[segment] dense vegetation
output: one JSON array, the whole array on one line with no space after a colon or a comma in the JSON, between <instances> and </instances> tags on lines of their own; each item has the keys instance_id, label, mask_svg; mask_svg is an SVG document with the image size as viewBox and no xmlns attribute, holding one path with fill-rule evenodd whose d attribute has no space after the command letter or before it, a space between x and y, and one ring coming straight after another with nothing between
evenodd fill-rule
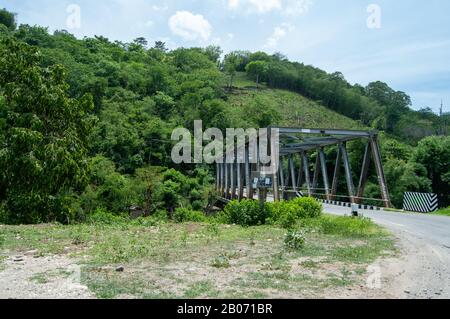
<instances>
[{"instance_id":1,"label":"dense vegetation","mask_svg":"<svg viewBox=\"0 0 450 319\"><path fill-rule=\"evenodd\" d=\"M449 134L445 123L449 121L449 114L445 114L442 118L436 115L428 108L424 108L417 112L410 109L411 103L410 97L403 92L394 90L385 83L378 81L369 83L365 88L358 84L352 85L347 82L343 74L338 72L331 74L311 66L289 61L281 54L269 55L263 52L252 53L245 51L237 51L226 55L224 62L224 69L232 82L236 72L247 72L248 76L255 80L257 86L264 81L269 87L284 89L299 93L304 96L319 102L328 108L360 122L364 125L376 128L397 136L404 140L416 142L429 135L438 134Z\"/></svg>"},{"instance_id":2,"label":"dense vegetation","mask_svg":"<svg viewBox=\"0 0 450 319\"><path fill-rule=\"evenodd\" d=\"M342 74L329 74L313 67L288 61L279 54L271 56L264 53L232 52L221 61L221 49L213 46L205 48L181 48L169 51L161 41L150 47L145 39L139 38L130 43L114 42L100 36L78 40L66 31L57 31L51 36L46 28L26 25L16 26L14 16L1 9L0 21L0 223L31 223L52 221L69 222L88 219L93 212L103 209L116 214L126 213L133 206L142 208L148 214L168 213L171 218L183 218L191 211L201 211L207 207L213 197L210 168L202 166L174 165L170 158L171 147L170 134L176 126L192 128L194 120L202 119L204 127L264 127L270 125L293 123L300 114L297 110L312 109L328 115L330 123L342 118L344 128L349 126L378 128L387 132L382 145L386 163L386 172L395 205L400 206L403 191L433 191L440 194L442 204L448 205L450 144L449 137L427 136L447 132L444 123L448 116L440 118L426 110L415 112L409 109L410 99L406 94L393 90L381 82L371 83L365 88L347 83ZM244 76L249 81L258 88L236 89L236 82ZM354 144L351 151L351 159L355 162L361 158L363 145ZM376 181L372 180L367 190L368 195L377 195ZM319 115L316 125L324 123Z\"/></svg>"}]
</instances>

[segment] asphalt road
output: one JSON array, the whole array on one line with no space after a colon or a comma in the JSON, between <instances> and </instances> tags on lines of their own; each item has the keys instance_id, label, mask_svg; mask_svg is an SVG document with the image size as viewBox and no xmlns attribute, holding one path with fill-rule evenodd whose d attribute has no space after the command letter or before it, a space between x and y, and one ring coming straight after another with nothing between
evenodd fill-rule
<instances>
[{"instance_id":1,"label":"asphalt road","mask_svg":"<svg viewBox=\"0 0 450 319\"><path fill-rule=\"evenodd\" d=\"M371 218L375 222L395 232L406 232L419 238L427 240L431 244L449 249L450 254L450 217L425 214L403 213L367 210L360 210L360 213L365 217ZM326 213L338 215L350 215L352 209L338 206L324 205L324 209Z\"/></svg>"},{"instance_id":2,"label":"asphalt road","mask_svg":"<svg viewBox=\"0 0 450 319\"><path fill-rule=\"evenodd\" d=\"M382 211L360 210L360 214L371 219L375 222L391 231L398 238L403 255L399 260L386 262L382 265L386 276L385 280L388 281L384 287L391 294L400 298L419 298L423 299L438 298L450 298L450 217L425 214L402 213ZM324 205L324 211L329 214L340 215L351 215L350 208L328 205Z\"/></svg>"}]
</instances>

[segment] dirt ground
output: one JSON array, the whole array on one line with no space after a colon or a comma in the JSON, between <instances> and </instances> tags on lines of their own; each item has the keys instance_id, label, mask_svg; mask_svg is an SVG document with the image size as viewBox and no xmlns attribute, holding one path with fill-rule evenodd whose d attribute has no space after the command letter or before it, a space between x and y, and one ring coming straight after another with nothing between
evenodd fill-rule
<instances>
[{"instance_id":1,"label":"dirt ground","mask_svg":"<svg viewBox=\"0 0 450 319\"><path fill-rule=\"evenodd\" d=\"M78 278L79 268L73 260L63 256L50 256L41 258L37 258L31 253L21 256L8 256L3 265L4 270L0 272L0 299L89 299L94 298L94 294L90 292L88 288L78 283L77 276Z\"/></svg>"},{"instance_id":2,"label":"dirt ground","mask_svg":"<svg viewBox=\"0 0 450 319\"><path fill-rule=\"evenodd\" d=\"M13 255L7 257L3 264L3 269L0 273L0 299L12 299L90 299L96 297L87 287L79 283L80 270L77 261L66 256L53 256L41 257L37 256L31 251L19 256ZM361 284L327 289L325 293L316 294L307 291L303 294L296 295L288 292L268 288L264 291L273 298L298 298L355 299L366 298L373 299L418 297L422 298L426 296L409 296L407 287L415 277L413 278L426 259L426 252L419 255L416 249L411 246L406 239L397 238L402 257L399 257L379 260L367 268L367 272L361 275ZM233 267L233 271L225 272L215 268L203 269L199 264L182 262L168 265L162 270L166 275L158 277L157 273L147 271L154 268L152 265L143 263L132 268L127 268L125 272L130 275L138 272L145 275L146 280L151 281L156 285L165 287L169 290L178 290L177 281L173 278L189 276L193 282L213 280L217 289L226 288L228 282L241 277L240 275L252 271L258 265L246 265ZM308 260L313 262L315 261L307 258L291 261L291 273L300 272L306 273L309 271L297 266ZM322 266L328 271L340 269L341 265L336 264ZM116 298L132 298L136 296L124 294ZM102 270L113 274L118 271L112 268Z\"/></svg>"},{"instance_id":3,"label":"dirt ground","mask_svg":"<svg viewBox=\"0 0 450 319\"><path fill-rule=\"evenodd\" d=\"M447 272L440 273L450 265L445 254L405 232L398 232L386 242L386 237L358 239L313 233L308 234L306 247L300 251L288 252L283 245L284 231L270 227L243 228L226 225L217 228L206 225L192 224L162 225L157 227L111 226L79 226L68 228L59 226L45 225L38 227L3 227L4 250L0 252L0 299L38 299L145 298L149 299L198 298L225 298L246 299L250 298L305 299L315 298L334 299L445 298L448 292L440 288L450 279Z\"/></svg>"}]
</instances>

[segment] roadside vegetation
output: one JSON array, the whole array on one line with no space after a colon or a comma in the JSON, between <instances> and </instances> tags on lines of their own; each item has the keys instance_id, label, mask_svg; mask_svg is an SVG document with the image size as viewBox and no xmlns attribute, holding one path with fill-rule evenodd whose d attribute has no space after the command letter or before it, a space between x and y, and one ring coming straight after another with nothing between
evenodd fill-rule
<instances>
[{"instance_id":1,"label":"roadside vegetation","mask_svg":"<svg viewBox=\"0 0 450 319\"><path fill-rule=\"evenodd\" d=\"M433 214L445 216L449 216L450 218L450 207L447 208L439 210Z\"/></svg>"},{"instance_id":2,"label":"roadside vegetation","mask_svg":"<svg viewBox=\"0 0 450 319\"><path fill-rule=\"evenodd\" d=\"M177 219L171 221L163 214L132 220L98 210L86 223L69 225L49 224L37 226L0 226L2 237L0 249L2 256L23 254L31 250L36 258L48 258L56 255L70 258L82 267L81 280L98 298L309 298L324 296L326 291L336 290L336 296L350 289L363 289L367 275L367 267L378 258L395 254L393 240L390 235L367 219L321 215L321 205L309 198L282 204L290 207L285 216L281 216L276 204L270 205L260 210L258 202L230 203L220 215L206 217L202 214L182 209L175 212ZM44 285L50 281L67 278L67 271L57 269L46 272L30 274L30 280L38 285ZM285 222L291 213L293 218L291 224Z\"/></svg>"},{"instance_id":3,"label":"roadside vegetation","mask_svg":"<svg viewBox=\"0 0 450 319\"><path fill-rule=\"evenodd\" d=\"M146 216L165 212L171 219L178 208L207 212L212 207L214 195L211 191L213 167L200 165L175 165L171 159L171 131L178 126L191 129L195 120L202 120L204 128L295 126L378 129L382 131L381 144L388 184L394 206L401 207L404 191L437 192L443 207L448 206L450 149L445 114L442 119L426 110L418 112L411 110L409 97L380 82L373 82L365 87L349 84L341 73L328 74L317 68L289 61L280 54L237 51L229 53L221 60L222 50L218 47L168 49L160 40L152 45L144 38L138 38L128 43L113 41L101 36L79 39L62 29L51 34L42 26L17 25L14 14L0 9L2 18L0 24L0 167L5 168L0 171L0 224L34 224L56 222L67 224L86 221L99 209L116 215L142 212ZM364 150L362 142L349 144L349 155L356 180ZM380 196L376 178L370 178L364 197L376 198ZM326 155L331 174L337 149L329 148ZM343 180L338 195L345 195L346 184Z\"/></svg>"}]
</instances>

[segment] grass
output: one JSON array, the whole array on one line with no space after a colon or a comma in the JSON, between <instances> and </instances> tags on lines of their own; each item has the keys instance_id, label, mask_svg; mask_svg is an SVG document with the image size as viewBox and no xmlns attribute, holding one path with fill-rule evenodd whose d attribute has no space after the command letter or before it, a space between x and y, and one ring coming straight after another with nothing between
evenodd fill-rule
<instances>
[{"instance_id":1,"label":"grass","mask_svg":"<svg viewBox=\"0 0 450 319\"><path fill-rule=\"evenodd\" d=\"M446 216L450 216L450 207L447 208L439 210L433 214L437 215Z\"/></svg>"},{"instance_id":2,"label":"grass","mask_svg":"<svg viewBox=\"0 0 450 319\"><path fill-rule=\"evenodd\" d=\"M116 298L120 297L141 298L286 298L313 297L324 293L326 289L364 284L365 268L379 257L394 253L393 241L385 231L368 220L324 215L318 219L300 222L300 227L306 232L306 242L304 248L298 251L287 250L284 245L286 230L270 226L244 227L207 223L163 224L147 227L133 223L78 225L1 226L1 252L19 253L36 248L42 256L47 256L63 254L77 259L77 263L82 265L82 282L100 298ZM53 277L52 273L36 275L32 280L37 283L45 283ZM119 266L124 266L125 272L114 271Z\"/></svg>"},{"instance_id":3,"label":"grass","mask_svg":"<svg viewBox=\"0 0 450 319\"><path fill-rule=\"evenodd\" d=\"M245 111L248 106L255 104L255 99L259 99L261 105L266 108L271 107L277 111L281 117L280 123L272 123L273 125L301 127L318 127L356 129L366 129L360 123L331 110L299 94L285 90L273 89L269 89L265 85L261 85L260 89L256 90L256 83L247 77L245 73L238 73L233 87L239 88L228 95L228 103L230 107L227 110L227 116L236 127L247 127L249 123Z\"/></svg>"},{"instance_id":4,"label":"grass","mask_svg":"<svg viewBox=\"0 0 450 319\"><path fill-rule=\"evenodd\" d=\"M218 296L219 292L215 289L215 286L213 282L209 280L205 281L196 282L184 292L184 297L190 299L198 298L203 297L213 298Z\"/></svg>"},{"instance_id":5,"label":"grass","mask_svg":"<svg viewBox=\"0 0 450 319\"><path fill-rule=\"evenodd\" d=\"M30 281L39 284L46 284L57 278L65 278L70 277L71 273L63 269L57 269L52 271L37 273L35 274L29 278Z\"/></svg>"},{"instance_id":6,"label":"grass","mask_svg":"<svg viewBox=\"0 0 450 319\"><path fill-rule=\"evenodd\" d=\"M256 89L256 82L248 77L246 73L244 72L237 72L233 83L233 87L241 89L247 88L248 89ZM260 83L258 88L262 89L267 88L266 84L264 83Z\"/></svg>"}]
</instances>

